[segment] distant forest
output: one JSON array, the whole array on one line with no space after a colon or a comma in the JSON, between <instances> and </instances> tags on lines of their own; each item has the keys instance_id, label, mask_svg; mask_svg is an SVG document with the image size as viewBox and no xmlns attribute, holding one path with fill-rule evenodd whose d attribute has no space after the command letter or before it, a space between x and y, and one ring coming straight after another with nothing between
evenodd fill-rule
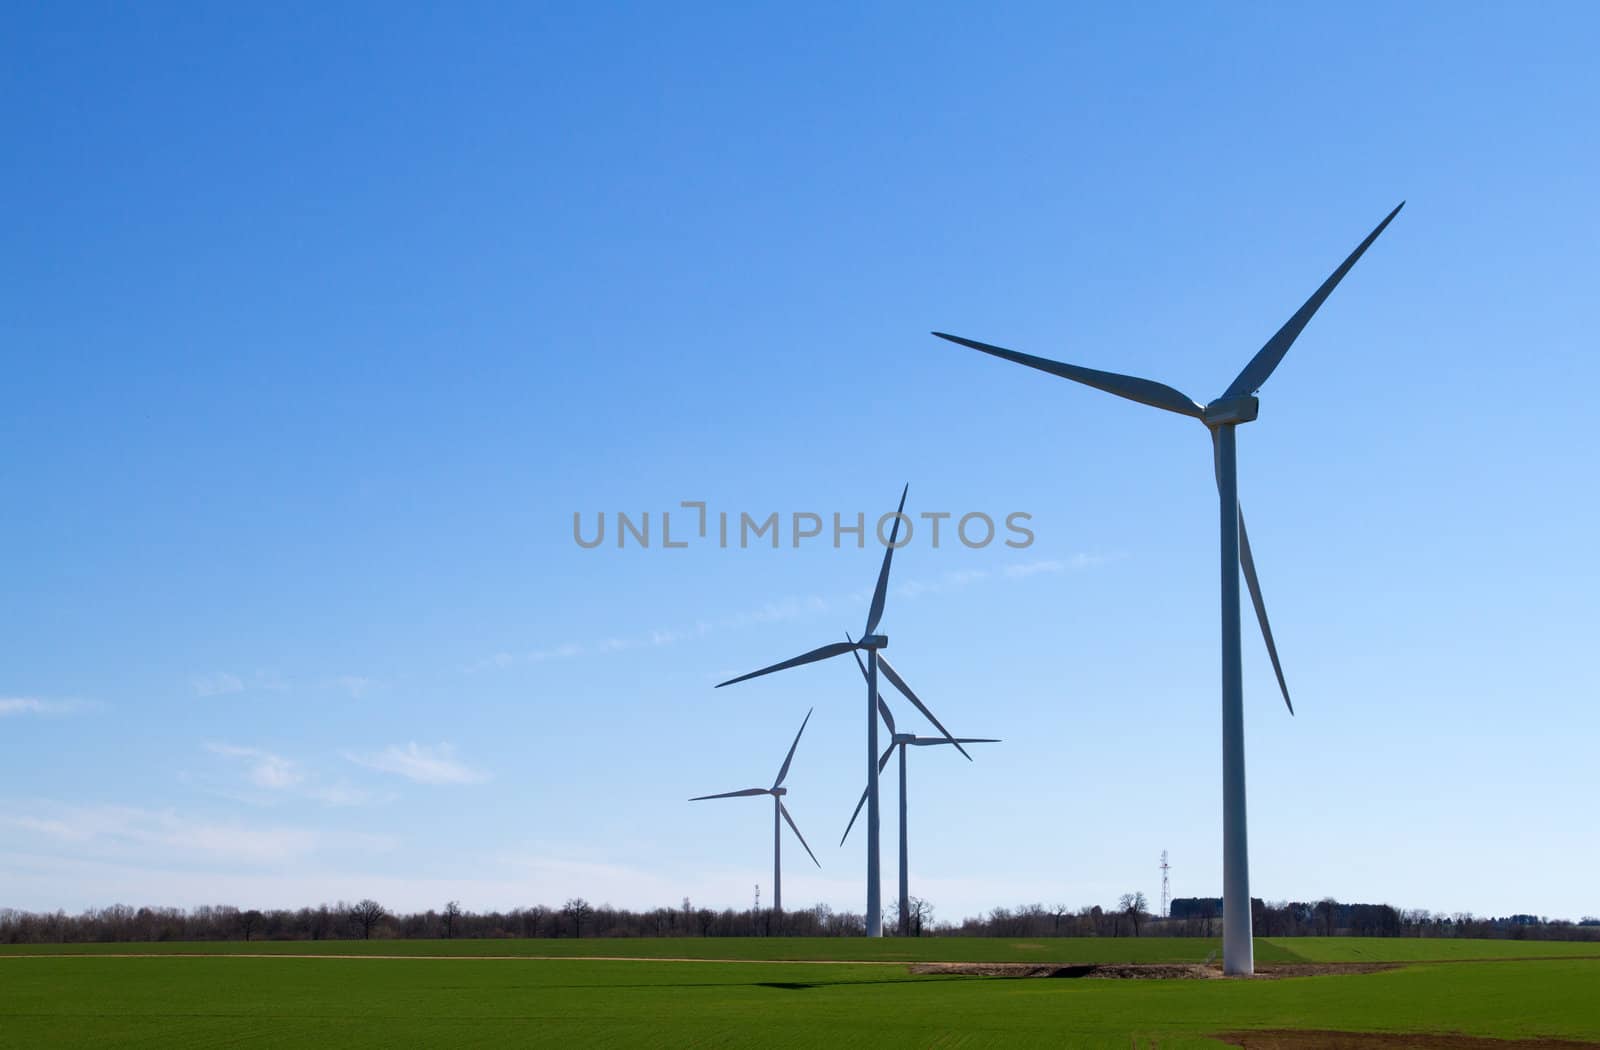
<instances>
[{"instance_id":1,"label":"distant forest","mask_svg":"<svg viewBox=\"0 0 1600 1050\"><path fill-rule=\"evenodd\" d=\"M508 938L794 936L863 936L864 917L823 906L787 911L696 908L687 897L677 906L636 912L572 898L559 907L535 906L507 911L472 912L452 900L439 909L413 913L392 912L374 900L302 908L262 910L213 905L190 909L113 906L72 915L0 909L0 943L131 942L230 940L306 940L384 938ZM1588 916L1576 922L1526 914L1492 918L1323 900L1315 902L1252 903L1256 936L1356 936L1600 940L1600 919ZM1115 906L1074 908L1028 904L954 922L939 921L930 902L913 897L903 935L955 937L1209 937L1221 934L1220 905L1214 898L1174 899L1167 919L1151 915L1144 894L1127 894ZM899 916L892 911L885 931L900 932Z\"/></svg>"}]
</instances>

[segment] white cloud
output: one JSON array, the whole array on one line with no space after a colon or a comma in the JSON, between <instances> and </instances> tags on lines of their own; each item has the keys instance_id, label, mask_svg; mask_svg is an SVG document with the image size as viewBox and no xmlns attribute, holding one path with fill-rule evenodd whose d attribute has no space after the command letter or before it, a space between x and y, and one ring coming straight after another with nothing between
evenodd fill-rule
<instances>
[{"instance_id":1,"label":"white cloud","mask_svg":"<svg viewBox=\"0 0 1600 1050\"><path fill-rule=\"evenodd\" d=\"M281 826L255 826L185 816L171 810L152 810L120 805L73 806L42 802L30 811L0 813L0 826L50 839L56 843L100 856L146 857L156 854L182 858L234 861L258 864L292 862L334 842L355 848L346 836L333 841L324 833L312 829ZM386 844L366 835L363 849Z\"/></svg>"},{"instance_id":2,"label":"white cloud","mask_svg":"<svg viewBox=\"0 0 1600 1050\"><path fill-rule=\"evenodd\" d=\"M378 683L371 678L350 674L333 677L328 684L334 687L343 690L353 699L361 699L376 687Z\"/></svg>"},{"instance_id":3,"label":"white cloud","mask_svg":"<svg viewBox=\"0 0 1600 1050\"><path fill-rule=\"evenodd\" d=\"M248 776L251 783L258 787L271 790L281 790L293 787L305 781L305 776L293 760L260 749L217 743L208 743L205 748L214 754L247 762L249 766Z\"/></svg>"},{"instance_id":4,"label":"white cloud","mask_svg":"<svg viewBox=\"0 0 1600 1050\"><path fill-rule=\"evenodd\" d=\"M379 754L363 755L346 752L345 757L350 761L371 769L403 776L415 782L435 785L477 783L488 779L488 774L458 761L454 756L454 749L451 745L442 743L436 747L426 747L413 742L403 747L392 745Z\"/></svg>"},{"instance_id":5,"label":"white cloud","mask_svg":"<svg viewBox=\"0 0 1600 1050\"><path fill-rule=\"evenodd\" d=\"M81 710L87 705L77 700L50 700L31 697L0 698L0 717L31 715L43 715L66 714Z\"/></svg>"},{"instance_id":6,"label":"white cloud","mask_svg":"<svg viewBox=\"0 0 1600 1050\"><path fill-rule=\"evenodd\" d=\"M239 676L226 672L216 672L198 676L192 678L192 685L196 694L202 697L212 697L239 693L245 689L245 684Z\"/></svg>"}]
</instances>

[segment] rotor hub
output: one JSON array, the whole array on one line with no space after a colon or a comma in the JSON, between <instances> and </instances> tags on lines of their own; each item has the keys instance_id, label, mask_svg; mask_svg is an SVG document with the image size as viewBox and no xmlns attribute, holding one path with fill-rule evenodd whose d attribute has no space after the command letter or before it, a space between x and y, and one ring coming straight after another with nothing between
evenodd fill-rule
<instances>
[{"instance_id":1,"label":"rotor hub","mask_svg":"<svg viewBox=\"0 0 1600 1050\"><path fill-rule=\"evenodd\" d=\"M1256 420L1260 403L1253 394L1229 398L1219 398L1204 407L1203 423L1212 428L1243 423Z\"/></svg>"}]
</instances>

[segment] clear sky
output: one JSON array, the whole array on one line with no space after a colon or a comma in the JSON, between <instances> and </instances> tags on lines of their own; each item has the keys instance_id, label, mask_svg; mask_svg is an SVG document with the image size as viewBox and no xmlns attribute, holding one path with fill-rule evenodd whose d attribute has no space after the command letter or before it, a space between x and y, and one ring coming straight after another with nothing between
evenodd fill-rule
<instances>
[{"instance_id":1,"label":"clear sky","mask_svg":"<svg viewBox=\"0 0 1600 1050\"><path fill-rule=\"evenodd\" d=\"M1163 848L1177 896L1221 892L1216 511L1206 436L1196 424L931 339L931 328L1164 381L1208 401L1394 203L1410 203L1318 315L1263 392L1260 420L1240 430L1241 493L1298 716L1286 715L1247 609L1245 655L1253 893L1492 913L1597 914L1597 463L1594 421L1600 15L1591 4L1282 7L1278 5L695 7L608 7L10 5L0 19L5 235L0 253L4 595L0 605L0 906L291 905L370 895L393 907L509 907L583 896L620 905L746 905L757 882L770 897L770 813L760 800L684 801L770 781L806 709L817 709L789 774L790 809L824 864L818 872L789 840L785 901L862 908L862 835L836 846L862 784L864 700L856 669L840 660L714 692L714 682L860 630L879 553L820 542L746 549L579 548L571 518L707 501L712 512L882 514L910 482L909 512L1031 513L1032 547L969 549L919 533L898 556L885 624L892 660L957 734L1004 737L969 763L941 748L912 754L912 885L945 919L1018 902L1104 904L1133 889L1157 896ZM886 900L893 896L893 822L885 819Z\"/></svg>"}]
</instances>

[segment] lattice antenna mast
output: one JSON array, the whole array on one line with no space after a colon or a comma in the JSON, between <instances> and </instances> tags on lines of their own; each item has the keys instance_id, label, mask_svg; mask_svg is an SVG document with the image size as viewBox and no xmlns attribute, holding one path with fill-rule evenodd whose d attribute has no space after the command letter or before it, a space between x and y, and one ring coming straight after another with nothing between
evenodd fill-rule
<instances>
[{"instance_id":1,"label":"lattice antenna mast","mask_svg":"<svg viewBox=\"0 0 1600 1050\"><path fill-rule=\"evenodd\" d=\"M1170 897L1168 851L1162 850L1160 869L1162 873L1162 880L1160 914L1163 919L1168 918Z\"/></svg>"},{"instance_id":2,"label":"lattice antenna mast","mask_svg":"<svg viewBox=\"0 0 1600 1050\"><path fill-rule=\"evenodd\" d=\"M754 913L759 915L761 910L760 901L760 889L759 884L755 884L754 891Z\"/></svg>"}]
</instances>

